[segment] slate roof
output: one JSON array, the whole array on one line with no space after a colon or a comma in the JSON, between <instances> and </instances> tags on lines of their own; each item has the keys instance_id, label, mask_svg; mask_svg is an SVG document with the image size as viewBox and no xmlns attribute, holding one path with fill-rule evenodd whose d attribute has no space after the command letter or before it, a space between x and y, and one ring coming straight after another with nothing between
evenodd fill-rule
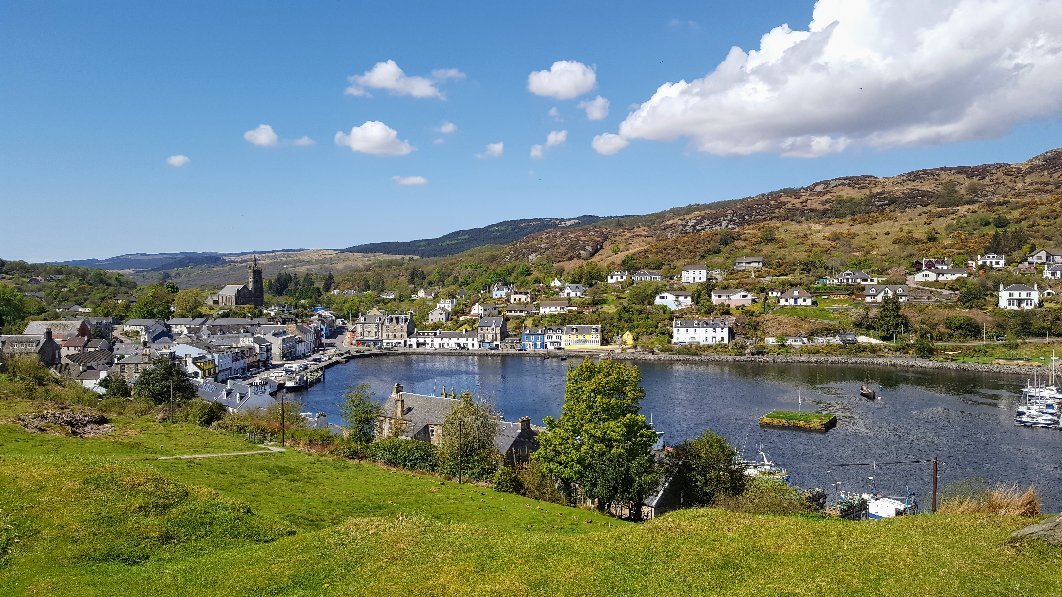
<instances>
[{"instance_id":1,"label":"slate roof","mask_svg":"<svg viewBox=\"0 0 1062 597\"><path fill-rule=\"evenodd\" d=\"M405 409L402 419L408 422L403 432L404 437L413 437L427 425L442 425L446 418L455 407L460 404L461 399L418 394L403 391L402 396ZM497 433L495 435L495 446L503 455L513 446L519 435L519 423L499 421ZM392 399L383 409L388 417L394 417L394 403Z\"/></svg>"},{"instance_id":2,"label":"slate roof","mask_svg":"<svg viewBox=\"0 0 1062 597\"><path fill-rule=\"evenodd\" d=\"M1002 291L1007 292L1035 292L1035 289L1024 284L1012 284L1003 288Z\"/></svg>"},{"instance_id":3,"label":"slate roof","mask_svg":"<svg viewBox=\"0 0 1062 597\"><path fill-rule=\"evenodd\" d=\"M66 360L76 365L94 368L99 368L100 365L108 365L114 362L114 353L104 350L94 350L67 356Z\"/></svg>"},{"instance_id":4,"label":"slate roof","mask_svg":"<svg viewBox=\"0 0 1062 597\"><path fill-rule=\"evenodd\" d=\"M780 298L786 299L805 298L811 298L811 294L805 290L801 288L793 288L780 295Z\"/></svg>"},{"instance_id":5,"label":"slate roof","mask_svg":"<svg viewBox=\"0 0 1062 597\"><path fill-rule=\"evenodd\" d=\"M500 328L504 323L504 318L500 317L483 317L479 319L478 326L480 328Z\"/></svg>"},{"instance_id":6,"label":"slate roof","mask_svg":"<svg viewBox=\"0 0 1062 597\"><path fill-rule=\"evenodd\" d=\"M156 324L162 324L161 320L151 319L130 319L124 323L125 326L130 327L144 327Z\"/></svg>"},{"instance_id":7,"label":"slate roof","mask_svg":"<svg viewBox=\"0 0 1062 597\"><path fill-rule=\"evenodd\" d=\"M47 329L51 329L54 337L64 338L76 335L84 320L59 320L57 321L34 321L29 323L23 331L23 335L38 335L43 336Z\"/></svg>"},{"instance_id":8,"label":"slate roof","mask_svg":"<svg viewBox=\"0 0 1062 597\"><path fill-rule=\"evenodd\" d=\"M677 319L673 321L673 328L725 328L730 326L723 320L715 319Z\"/></svg>"}]
</instances>

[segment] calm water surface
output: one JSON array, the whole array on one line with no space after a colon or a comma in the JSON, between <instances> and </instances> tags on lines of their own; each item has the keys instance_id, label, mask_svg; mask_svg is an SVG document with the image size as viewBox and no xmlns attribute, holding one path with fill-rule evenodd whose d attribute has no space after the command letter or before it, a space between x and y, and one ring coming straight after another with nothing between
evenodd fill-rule
<instances>
[{"instance_id":1,"label":"calm water surface","mask_svg":"<svg viewBox=\"0 0 1062 597\"><path fill-rule=\"evenodd\" d=\"M928 510L931 481L931 464L873 464L940 457L940 487L973 478L1037 486L1047 511L1062 510L1062 433L1056 430L1015 427L1011 419L1024 379L992 374L831 366L639 362L646 394L642 409L669 443L676 443L710 429L724 436L749 459L761 444L770 458L790 471L792 484L853 491L876 489L888 494L915 492ZM468 390L494 404L508 421L527 415L538 425L544 417L560 415L566 370L578 361L527 357L418 355L360 359L328 369L325 381L291 397L303 400L303 410L326 412L332 422L339 422L338 405L345 390L356 383L369 382L378 400L385 399L396 381L415 393L436 394L442 389ZM839 426L825 435L759 428L757 418L774 408L823 410L837 414ZM865 382L879 389L880 401L868 401L858 396L859 385ZM864 466L837 466L852 463L868 463Z\"/></svg>"}]
</instances>

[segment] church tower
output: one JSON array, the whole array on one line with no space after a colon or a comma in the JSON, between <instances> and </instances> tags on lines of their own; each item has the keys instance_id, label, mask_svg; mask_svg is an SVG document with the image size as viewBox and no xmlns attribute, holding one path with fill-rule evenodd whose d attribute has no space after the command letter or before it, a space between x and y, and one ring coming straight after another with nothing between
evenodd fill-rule
<instances>
[{"instance_id":1,"label":"church tower","mask_svg":"<svg viewBox=\"0 0 1062 597\"><path fill-rule=\"evenodd\" d=\"M249 272L248 276L248 288L250 292L251 304L258 307L264 306L264 288L262 270L258 267L256 255L254 255L251 263L248 267Z\"/></svg>"}]
</instances>

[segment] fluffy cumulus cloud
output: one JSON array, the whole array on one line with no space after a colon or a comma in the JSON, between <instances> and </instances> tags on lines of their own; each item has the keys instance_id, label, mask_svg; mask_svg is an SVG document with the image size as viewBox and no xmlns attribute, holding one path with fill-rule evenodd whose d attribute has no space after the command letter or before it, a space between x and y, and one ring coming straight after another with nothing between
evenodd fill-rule
<instances>
[{"instance_id":1,"label":"fluffy cumulus cloud","mask_svg":"<svg viewBox=\"0 0 1062 597\"><path fill-rule=\"evenodd\" d=\"M563 100L577 97L594 89L596 85L596 75L593 69L580 62L574 61L558 61L553 63L550 69L532 72L528 77L528 89L534 94Z\"/></svg>"},{"instance_id":2,"label":"fluffy cumulus cloud","mask_svg":"<svg viewBox=\"0 0 1062 597\"><path fill-rule=\"evenodd\" d=\"M611 133L606 133L595 136L592 142L592 146L595 151L602 155L613 155L629 145L628 141L619 135Z\"/></svg>"},{"instance_id":3,"label":"fluffy cumulus cloud","mask_svg":"<svg viewBox=\"0 0 1062 597\"><path fill-rule=\"evenodd\" d=\"M425 185L429 182L424 176L393 176L392 181L401 186L418 186Z\"/></svg>"},{"instance_id":4,"label":"fluffy cumulus cloud","mask_svg":"<svg viewBox=\"0 0 1062 597\"><path fill-rule=\"evenodd\" d=\"M189 164L191 160L188 156L182 154L170 155L166 160L167 164L172 167L179 168Z\"/></svg>"},{"instance_id":5,"label":"fluffy cumulus cloud","mask_svg":"<svg viewBox=\"0 0 1062 597\"><path fill-rule=\"evenodd\" d=\"M662 84L650 98L627 115L616 134L598 135L592 144L599 153L615 153L633 139L665 141L687 137L698 150L719 155L743 155L761 152L809 158L857 147L890 147L944 143L1003 135L1020 122L1062 115L1062 3L1055 0L937 0L929 3L922 0L818 0L806 31L780 25L761 37L759 48L747 52L735 46L714 70L700 79Z\"/></svg>"},{"instance_id":6,"label":"fluffy cumulus cloud","mask_svg":"<svg viewBox=\"0 0 1062 597\"><path fill-rule=\"evenodd\" d=\"M456 124L448 121L443 121L440 126L435 129L437 133L446 134L451 134L457 131L458 128Z\"/></svg>"},{"instance_id":7,"label":"fluffy cumulus cloud","mask_svg":"<svg viewBox=\"0 0 1062 597\"><path fill-rule=\"evenodd\" d=\"M367 121L361 125L353 127L349 134L340 131L335 134L334 140L337 145L349 147L353 151L372 155L399 156L408 154L415 149L408 142L398 139L397 132L382 122L376 121Z\"/></svg>"},{"instance_id":8,"label":"fluffy cumulus cloud","mask_svg":"<svg viewBox=\"0 0 1062 597\"><path fill-rule=\"evenodd\" d=\"M578 107L584 110L588 119L594 121L603 119L607 117L609 110L609 101L602 96L598 96L591 100L585 100L579 103Z\"/></svg>"},{"instance_id":9,"label":"fluffy cumulus cloud","mask_svg":"<svg viewBox=\"0 0 1062 597\"><path fill-rule=\"evenodd\" d=\"M245 140L254 145L258 146L269 147L278 145L278 136L270 125L266 124L261 124L256 128L246 131L243 136Z\"/></svg>"},{"instance_id":10,"label":"fluffy cumulus cloud","mask_svg":"<svg viewBox=\"0 0 1062 597\"><path fill-rule=\"evenodd\" d=\"M438 84L450 80L459 80L465 78L465 74L456 69L444 69L434 70L431 77L413 76L407 75L393 59L376 64L363 74L350 76L348 80L350 84L345 90L345 94L360 97L369 96L372 89L384 90L393 95L411 96L417 98L444 98L443 92L439 89Z\"/></svg>"},{"instance_id":11,"label":"fluffy cumulus cloud","mask_svg":"<svg viewBox=\"0 0 1062 597\"><path fill-rule=\"evenodd\" d=\"M533 159L543 159L545 149L557 146L565 143L567 139L567 130L562 130L560 131L552 131L548 133L546 142L544 145L538 144L532 146L530 150L530 157Z\"/></svg>"},{"instance_id":12,"label":"fluffy cumulus cloud","mask_svg":"<svg viewBox=\"0 0 1062 597\"><path fill-rule=\"evenodd\" d=\"M502 142L493 143L487 144L483 152L475 155L480 159L501 157L504 153L504 143Z\"/></svg>"}]
</instances>

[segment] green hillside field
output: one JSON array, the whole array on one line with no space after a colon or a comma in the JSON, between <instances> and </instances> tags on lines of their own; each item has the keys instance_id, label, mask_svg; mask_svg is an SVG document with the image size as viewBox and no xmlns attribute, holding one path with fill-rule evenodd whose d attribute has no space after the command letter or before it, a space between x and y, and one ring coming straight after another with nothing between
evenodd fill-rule
<instances>
[{"instance_id":1,"label":"green hillside field","mask_svg":"<svg viewBox=\"0 0 1062 597\"><path fill-rule=\"evenodd\" d=\"M1028 519L986 516L924 515L878 522L742 514L716 509L678 511L643 524L624 523L593 513L413 473L294 451L186 460L158 460L160 455L238 452L258 449L242 439L189 425L157 423L149 418L115 417L113 433L91 439L27 432L15 422L15 413L42 408L39 404L0 400L0 595L324 595L431 594L490 595L887 594L1062 594L1062 550L1039 543L1008 544L1008 533L1029 523Z\"/></svg>"}]
</instances>

